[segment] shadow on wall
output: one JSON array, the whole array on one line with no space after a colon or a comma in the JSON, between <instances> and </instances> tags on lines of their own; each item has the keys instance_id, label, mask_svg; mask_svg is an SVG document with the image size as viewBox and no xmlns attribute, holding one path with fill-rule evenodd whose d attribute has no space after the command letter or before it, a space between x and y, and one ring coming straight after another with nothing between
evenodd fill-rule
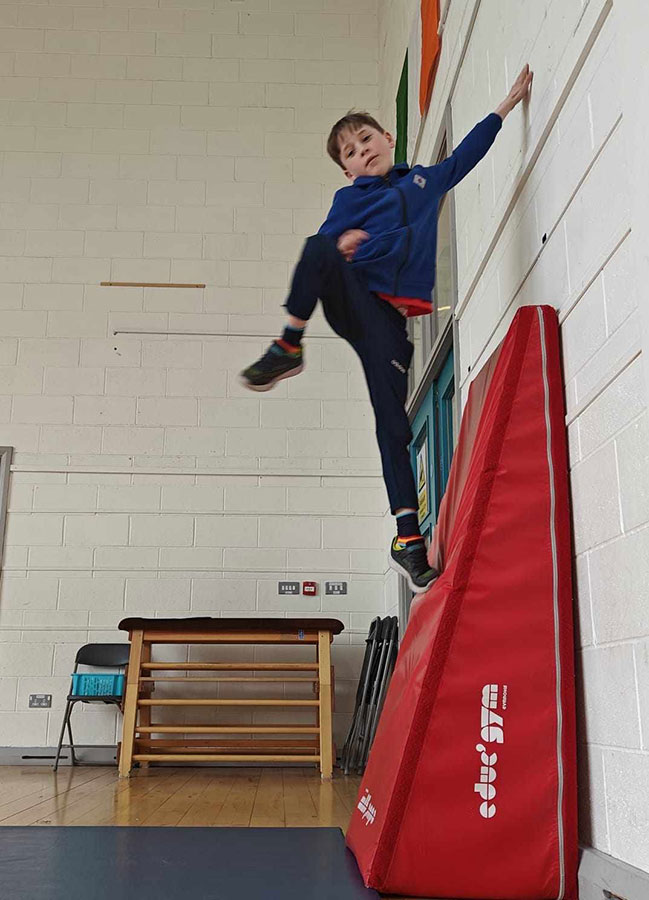
<instances>
[{"instance_id":1,"label":"shadow on wall","mask_svg":"<svg viewBox=\"0 0 649 900\"><path fill-rule=\"evenodd\" d=\"M591 789L594 781L588 752L585 697L582 654L578 652L581 645L578 611L575 607L575 692L577 735L577 777L578 799L578 825L579 843L583 846L594 846L594 819ZM577 586L576 577L573 573L573 585Z\"/></svg>"}]
</instances>

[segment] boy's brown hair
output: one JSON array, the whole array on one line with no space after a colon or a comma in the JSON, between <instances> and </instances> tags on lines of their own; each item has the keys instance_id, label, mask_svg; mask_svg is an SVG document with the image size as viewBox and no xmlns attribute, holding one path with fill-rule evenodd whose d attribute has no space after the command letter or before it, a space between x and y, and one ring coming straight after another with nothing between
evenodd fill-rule
<instances>
[{"instance_id":1,"label":"boy's brown hair","mask_svg":"<svg viewBox=\"0 0 649 900\"><path fill-rule=\"evenodd\" d=\"M345 131L349 130L353 132L360 130L364 126L368 126L373 128L382 133L386 130L368 113L364 111L357 112L350 110L347 114L336 122L332 128L327 141L327 151L329 155L335 163L344 169L344 165L341 161L339 143L341 134Z\"/></svg>"}]
</instances>

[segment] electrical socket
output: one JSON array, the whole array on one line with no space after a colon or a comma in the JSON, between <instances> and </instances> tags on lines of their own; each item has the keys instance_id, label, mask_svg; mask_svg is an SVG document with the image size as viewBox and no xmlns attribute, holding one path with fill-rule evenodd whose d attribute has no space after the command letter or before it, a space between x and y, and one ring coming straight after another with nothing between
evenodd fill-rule
<instances>
[{"instance_id":1,"label":"electrical socket","mask_svg":"<svg viewBox=\"0 0 649 900\"><path fill-rule=\"evenodd\" d=\"M29 708L51 708L52 702L52 694L29 694Z\"/></svg>"},{"instance_id":2,"label":"electrical socket","mask_svg":"<svg viewBox=\"0 0 649 900\"><path fill-rule=\"evenodd\" d=\"M347 581L326 581L325 584L325 591L326 595L347 595Z\"/></svg>"},{"instance_id":3,"label":"electrical socket","mask_svg":"<svg viewBox=\"0 0 649 900\"><path fill-rule=\"evenodd\" d=\"M300 590L300 583L291 581L278 581L278 595L295 595L299 594Z\"/></svg>"}]
</instances>

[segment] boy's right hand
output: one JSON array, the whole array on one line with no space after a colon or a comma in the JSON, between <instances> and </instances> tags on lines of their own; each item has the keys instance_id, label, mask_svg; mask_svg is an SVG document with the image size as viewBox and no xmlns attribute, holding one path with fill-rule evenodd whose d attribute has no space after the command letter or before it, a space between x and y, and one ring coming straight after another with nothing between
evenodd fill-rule
<instances>
[{"instance_id":1,"label":"boy's right hand","mask_svg":"<svg viewBox=\"0 0 649 900\"><path fill-rule=\"evenodd\" d=\"M519 102L527 97L533 80L533 73L530 69L527 63L520 72L509 93L499 106L494 110L503 120Z\"/></svg>"},{"instance_id":2,"label":"boy's right hand","mask_svg":"<svg viewBox=\"0 0 649 900\"><path fill-rule=\"evenodd\" d=\"M346 231L338 238L337 245L338 250L345 258L350 263L359 245L370 237L368 233L359 229L351 229Z\"/></svg>"}]
</instances>

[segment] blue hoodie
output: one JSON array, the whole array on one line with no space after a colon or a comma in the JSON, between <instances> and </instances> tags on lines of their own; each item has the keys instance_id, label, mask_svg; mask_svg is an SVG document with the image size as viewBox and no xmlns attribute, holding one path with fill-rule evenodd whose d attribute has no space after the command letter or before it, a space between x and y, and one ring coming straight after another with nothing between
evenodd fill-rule
<instances>
[{"instance_id":1,"label":"blue hoodie","mask_svg":"<svg viewBox=\"0 0 649 900\"><path fill-rule=\"evenodd\" d=\"M358 176L353 184L337 190L329 214L318 232L336 239L348 229L362 229L371 236L359 246L350 265L363 276L369 290L397 297L419 298L430 302L435 276L438 207L443 196L473 169L489 149L502 125L499 114L491 113L474 127L449 157L436 165L428 167L417 165L410 169L406 163L397 164L384 176Z\"/></svg>"}]
</instances>

